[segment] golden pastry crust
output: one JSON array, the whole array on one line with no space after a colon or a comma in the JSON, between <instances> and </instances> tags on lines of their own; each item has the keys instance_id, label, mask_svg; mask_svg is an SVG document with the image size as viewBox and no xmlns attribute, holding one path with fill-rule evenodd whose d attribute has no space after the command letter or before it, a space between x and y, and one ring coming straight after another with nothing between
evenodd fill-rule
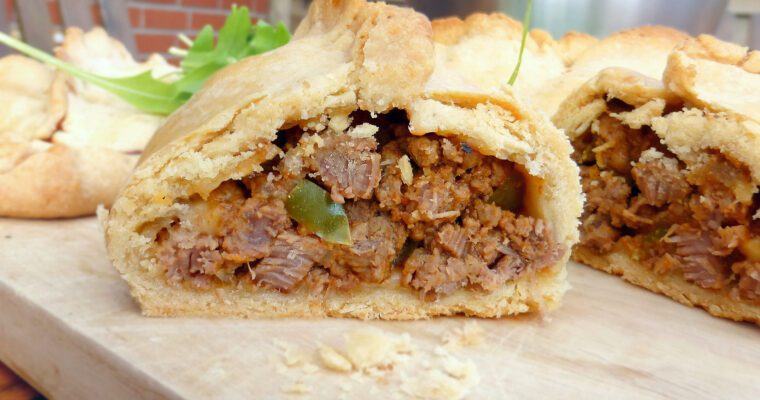
<instances>
[{"instance_id":1,"label":"golden pastry crust","mask_svg":"<svg viewBox=\"0 0 760 400\"><path fill-rule=\"evenodd\" d=\"M0 97L13 106L2 108L0 120L0 216L28 218L61 218L93 214L99 204L110 205L134 167L141 151L163 118L141 112L114 95L91 85L55 72L38 62L19 56L9 56L0 60ZM89 71L109 76L132 75L150 68L163 71L170 67L159 57L152 57L148 63L136 63L124 47L98 27L86 33L76 28L69 28L63 43L56 51L57 57Z\"/></svg>"},{"instance_id":2,"label":"golden pastry crust","mask_svg":"<svg viewBox=\"0 0 760 400\"><path fill-rule=\"evenodd\" d=\"M634 71L622 68L609 68L602 71L575 91L562 102L552 120L556 126L562 129L571 140L585 132L593 120L607 110L606 100L616 98L634 107L640 107L655 99L661 99L671 106L678 105L680 100L676 95L666 90L661 81L645 76Z\"/></svg>"},{"instance_id":3,"label":"golden pastry crust","mask_svg":"<svg viewBox=\"0 0 760 400\"><path fill-rule=\"evenodd\" d=\"M110 204L126 180L137 161L138 156L132 156L104 148L73 148L66 146L35 143L23 145L22 156L17 158L12 168L0 175L0 215L24 218L51 218L74 217L92 214L99 204Z\"/></svg>"},{"instance_id":4,"label":"golden pastry crust","mask_svg":"<svg viewBox=\"0 0 760 400\"><path fill-rule=\"evenodd\" d=\"M663 79L669 90L677 94L690 104L716 112L725 112L733 114L745 120L750 120L760 123L760 97L757 93L760 89L760 73L752 73L754 57L747 48L719 40L711 36L703 35L696 39L687 41L670 55ZM755 125L752 130L756 132L760 131Z\"/></svg>"},{"instance_id":5,"label":"golden pastry crust","mask_svg":"<svg viewBox=\"0 0 760 400\"><path fill-rule=\"evenodd\" d=\"M584 133L595 119L607 110L607 100L617 98L636 108L632 112L617 116L623 123L632 127L650 126L666 147L688 166L698 163L705 150L716 150L749 169L754 185L760 185L760 131L758 122L743 113L743 103L734 101L747 93L746 86L736 86L735 81L750 85L756 76L733 63L748 59L746 48L743 57L730 46L719 53L721 57L712 56L717 42L707 39L713 50L709 51L700 44L706 42L704 38L686 43L671 55L664 76L666 84L626 69L612 68L603 71L571 95L561 106L553 121L573 139ZM704 289L686 281L677 274L660 275L638 263L623 253L615 252L602 256L577 247L573 253L573 259L617 275L635 284L668 296L684 304L702 307L713 315L739 320L760 322L760 306L750 301L737 298L727 288L719 291ZM721 80L730 75L732 80L726 84ZM705 69L703 63L712 63ZM719 98L728 102L719 102Z\"/></svg>"},{"instance_id":6,"label":"golden pastry crust","mask_svg":"<svg viewBox=\"0 0 760 400\"><path fill-rule=\"evenodd\" d=\"M50 138L63 117L66 109L65 82L64 78L53 70L38 62L20 55L10 55L0 59L0 104L4 104L0 110L0 141L10 141L22 143L37 139L42 140Z\"/></svg>"},{"instance_id":7,"label":"golden pastry crust","mask_svg":"<svg viewBox=\"0 0 760 400\"><path fill-rule=\"evenodd\" d=\"M611 274L620 276L627 281L656 293L660 293L687 306L703 308L712 315L739 321L745 321L760 324L760 307L749 303L735 300L727 289L719 291L705 290L687 281L679 275L658 276L653 274L651 270L632 260L628 255L618 252L614 252L603 256L595 254L583 248L576 248L573 254L574 260Z\"/></svg>"},{"instance_id":8,"label":"golden pastry crust","mask_svg":"<svg viewBox=\"0 0 760 400\"><path fill-rule=\"evenodd\" d=\"M659 26L643 26L612 34L590 47L576 58L571 69L576 72L581 72L588 77L595 75L598 71L610 67L624 67L653 78L660 78L665 68L668 56L674 48L691 37L687 34L669 27Z\"/></svg>"},{"instance_id":9,"label":"golden pastry crust","mask_svg":"<svg viewBox=\"0 0 760 400\"><path fill-rule=\"evenodd\" d=\"M578 58L582 54L588 49L598 43L599 39L589 34L572 31L567 33L557 41L559 52L567 66L571 66Z\"/></svg>"},{"instance_id":10,"label":"golden pastry crust","mask_svg":"<svg viewBox=\"0 0 760 400\"><path fill-rule=\"evenodd\" d=\"M535 95L535 102L539 108L550 115L554 115L559 109L559 105L578 88L605 68L618 67L625 68L655 79L660 79L666 66L669 54L677 46L690 37L686 34L668 27L656 26L645 26L615 33L592 45L575 57L573 63L565 74L544 84L541 89Z\"/></svg>"},{"instance_id":11,"label":"golden pastry crust","mask_svg":"<svg viewBox=\"0 0 760 400\"><path fill-rule=\"evenodd\" d=\"M436 73L450 69L457 70L467 82L482 89L488 89L506 85L518 61L522 32L522 24L502 14L488 14L476 13L463 20L455 17L432 21L433 37L436 47ZM514 85L517 92L527 101L548 81L561 75L565 70L565 64L559 52L557 42L546 32L534 29L527 38L519 76Z\"/></svg>"},{"instance_id":12,"label":"golden pastry crust","mask_svg":"<svg viewBox=\"0 0 760 400\"><path fill-rule=\"evenodd\" d=\"M329 316L394 319L413 319L460 313L490 318L556 307L567 286L564 279L567 256L551 267L520 279L486 295L461 289L438 301L425 303L414 290L398 286L399 272L382 284L365 285L343 292L308 292L303 288L287 294L253 286L222 286L219 290L199 291L169 285L154 256L155 233L173 218L184 213L183 201L196 193L204 197L224 180L237 179L259 170L267 155L255 142L274 140L279 129L327 114L345 115L358 108L380 113L395 108L406 109L413 135L433 132L462 139L481 153L518 162L544 183L528 190L533 213L544 218L551 226L556 241L569 246L577 241L577 219L582 209L577 166L569 158L571 148L566 138L544 117L523 107L507 89L480 91L459 79L434 81L434 49L429 21L410 10L356 0L347 1L315 1L291 43L274 51L241 61L214 76L192 100L170 117L149 146L151 155L144 159L110 211L105 223L108 252L113 262L127 282L146 315L224 315L244 317ZM453 78L455 70L445 72Z\"/></svg>"}]
</instances>

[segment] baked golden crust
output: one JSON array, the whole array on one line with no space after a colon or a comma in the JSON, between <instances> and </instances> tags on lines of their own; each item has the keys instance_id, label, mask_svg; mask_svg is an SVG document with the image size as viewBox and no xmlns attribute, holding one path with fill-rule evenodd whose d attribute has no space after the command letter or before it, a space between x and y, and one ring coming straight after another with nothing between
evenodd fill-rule
<instances>
[{"instance_id":1,"label":"baked golden crust","mask_svg":"<svg viewBox=\"0 0 760 400\"><path fill-rule=\"evenodd\" d=\"M488 14L476 13L463 20L454 17L432 21L433 37L436 44L436 72L452 69L456 70L468 83L483 89L489 89L506 85L518 61L522 32L522 24L502 14ZM558 50L558 45L548 33L535 29L527 38L519 76L514 86L518 94L528 101L548 81L561 75L565 70L565 64Z\"/></svg>"},{"instance_id":2,"label":"baked golden crust","mask_svg":"<svg viewBox=\"0 0 760 400\"><path fill-rule=\"evenodd\" d=\"M649 125L663 144L687 166L697 165L707 151L716 150L750 170L753 185L760 185L760 126L756 118L757 100L749 94L760 90L756 75L742 66L753 57L743 48L704 36L685 42L670 55L663 77L664 83L629 70L618 68L606 69L577 90L563 102L552 121L572 139L584 133L601 114L607 111L607 100L618 99L633 107L633 111L615 114L622 123L636 129ZM760 306L756 303L738 298L727 288L718 290L701 288L677 274L658 274L618 250L603 256L577 246L573 253L573 259L617 275L635 284L668 296L684 304L702 307L713 315L739 320L760 322Z\"/></svg>"},{"instance_id":3,"label":"baked golden crust","mask_svg":"<svg viewBox=\"0 0 760 400\"><path fill-rule=\"evenodd\" d=\"M738 301L731 296L730 292L726 289L719 291L705 290L685 280L682 276L673 274L664 276L654 275L651 270L632 260L628 255L618 252L614 252L603 256L595 254L583 248L575 248L572 259L611 274L620 276L627 281L656 293L660 293L687 306L703 308L712 315L739 321L745 321L760 324L760 307L746 302Z\"/></svg>"},{"instance_id":4,"label":"baked golden crust","mask_svg":"<svg viewBox=\"0 0 760 400\"><path fill-rule=\"evenodd\" d=\"M9 56L0 60L0 97L4 104L12 104L0 112L0 216L31 218L49 218L72 217L93 214L98 204L110 205L137 162L138 155L163 118L141 112L114 95L101 89L55 72L35 61L19 56ZM132 75L151 68L160 73L170 67L162 59L155 57L143 64L135 62L124 47L98 27L86 33L76 28L69 28L63 43L56 51L57 57L89 71L108 76Z\"/></svg>"},{"instance_id":5,"label":"baked golden crust","mask_svg":"<svg viewBox=\"0 0 760 400\"><path fill-rule=\"evenodd\" d=\"M667 64L668 56L674 48L690 37L686 34L668 27L656 26L645 26L615 33L592 45L575 57L574 61L566 73L542 86L541 90L535 94L535 101L538 107L553 116L559 109L559 105L575 90L604 69L614 67L622 67L655 79L660 79Z\"/></svg>"},{"instance_id":6,"label":"baked golden crust","mask_svg":"<svg viewBox=\"0 0 760 400\"><path fill-rule=\"evenodd\" d=\"M571 66L578 58L582 54L589 48L598 43L599 39L591 35L585 33L570 31L557 41L559 52L567 66Z\"/></svg>"},{"instance_id":7,"label":"baked golden crust","mask_svg":"<svg viewBox=\"0 0 760 400\"><path fill-rule=\"evenodd\" d=\"M245 317L311 317L332 316L393 319L413 319L460 313L488 318L555 308L567 287L564 279L567 256L550 268L528 275L487 295L461 289L436 302L424 302L415 291L399 286L399 272L381 284L365 285L342 292L309 292L304 288L285 294L262 288L222 286L220 290L200 291L169 285L154 257L155 233L187 208L183 204L193 193L205 197L224 180L241 178L258 170L267 156L264 149L255 145L259 140L273 141L279 129L326 115L345 115L358 108L380 113L396 108L407 110L412 134L434 133L459 138L479 152L519 163L544 183L528 190L532 213L547 220L557 241L569 247L577 241L577 219L582 209L577 166L569 159L570 143L546 118L524 107L507 88L482 90L466 83L454 68L436 76L435 50L429 21L410 10L356 0L347 1L315 1L291 43L274 51L239 62L215 75L191 101L170 117L149 146L151 155L145 158L113 206L104 224L109 255L147 315L225 315Z\"/></svg>"},{"instance_id":8,"label":"baked golden crust","mask_svg":"<svg viewBox=\"0 0 760 400\"><path fill-rule=\"evenodd\" d=\"M11 169L0 175L0 215L24 218L50 218L73 217L92 214L99 204L110 204L115 197L137 161L137 156L131 156L105 148L74 148L62 145L43 143L33 143L24 146L20 151L26 153L22 155Z\"/></svg>"},{"instance_id":9,"label":"baked golden crust","mask_svg":"<svg viewBox=\"0 0 760 400\"><path fill-rule=\"evenodd\" d=\"M64 115L66 107L65 84L64 78L53 70L34 60L18 55L10 55L0 59L0 104L4 104L0 111L0 140L18 142L22 143L37 139L42 140L50 138Z\"/></svg>"},{"instance_id":10,"label":"baked golden crust","mask_svg":"<svg viewBox=\"0 0 760 400\"><path fill-rule=\"evenodd\" d=\"M751 72L752 55L747 48L719 40L711 36L703 35L696 39L687 41L670 55L663 79L668 88L689 103L716 112L726 112L760 123L760 97L757 92L760 88L760 73Z\"/></svg>"}]
</instances>

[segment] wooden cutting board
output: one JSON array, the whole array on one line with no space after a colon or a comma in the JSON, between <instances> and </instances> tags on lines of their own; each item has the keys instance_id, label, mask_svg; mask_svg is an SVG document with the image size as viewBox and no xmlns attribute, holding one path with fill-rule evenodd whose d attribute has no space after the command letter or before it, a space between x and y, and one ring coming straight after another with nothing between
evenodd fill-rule
<instances>
[{"instance_id":1,"label":"wooden cutting board","mask_svg":"<svg viewBox=\"0 0 760 400\"><path fill-rule=\"evenodd\" d=\"M366 379L351 389L345 383L354 381L347 374L319 371L305 377L312 392L305 395L285 394L282 389L301 371L276 371L273 359L282 355L273 338L311 350L320 341L340 348L344 333L371 325L391 333L408 333L422 355L441 344L441 338L466 324L467 318L453 318L413 322L366 322L351 320L294 320L158 319L143 317L106 257L99 227L94 218L64 221L32 221L0 220L0 358L47 396L58 399L115 398L317 398L384 398L398 396L398 385L388 378ZM568 268L573 289L566 297L563 308L549 315L505 320L480 320L476 323L484 330L482 344L457 350L456 356L476 364L480 382L469 390L468 398L510 398L533 399L570 398L611 398L760 399L760 330L757 326L721 320L627 284L617 278L577 265Z\"/></svg>"}]
</instances>

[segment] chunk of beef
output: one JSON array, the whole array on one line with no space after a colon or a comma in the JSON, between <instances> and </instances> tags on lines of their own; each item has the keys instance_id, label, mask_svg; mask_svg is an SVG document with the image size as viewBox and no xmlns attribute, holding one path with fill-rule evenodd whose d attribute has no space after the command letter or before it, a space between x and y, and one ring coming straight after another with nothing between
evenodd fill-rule
<instances>
[{"instance_id":1,"label":"chunk of beef","mask_svg":"<svg viewBox=\"0 0 760 400\"><path fill-rule=\"evenodd\" d=\"M741 299L758 302L760 302L760 262L748 261L735 262L732 266L732 271L740 277L737 285L738 294Z\"/></svg>"},{"instance_id":2,"label":"chunk of beef","mask_svg":"<svg viewBox=\"0 0 760 400\"><path fill-rule=\"evenodd\" d=\"M426 170L424 174L416 177L411 185L401 186L400 177L396 180L395 175L390 175L380 186L378 197L382 209L389 210L394 221L400 221L410 227L410 237L416 241L422 241L429 229L438 225L456 220L470 201L471 193L467 186L457 184L453 169L447 165L434 170Z\"/></svg>"},{"instance_id":3,"label":"chunk of beef","mask_svg":"<svg viewBox=\"0 0 760 400\"><path fill-rule=\"evenodd\" d=\"M343 203L345 199L370 199L380 180L380 154L376 153L377 143L373 137L358 138L345 135L339 135L327 139L310 160L312 168L327 187L331 189L331 196L335 202Z\"/></svg>"},{"instance_id":4,"label":"chunk of beef","mask_svg":"<svg viewBox=\"0 0 760 400\"><path fill-rule=\"evenodd\" d=\"M499 223L499 227L506 232L509 242L509 246L517 252L525 261L531 269L539 270L555 262L564 255L565 249L561 246L555 243L551 238L551 233L543 220L528 216L518 215L505 210Z\"/></svg>"},{"instance_id":5,"label":"chunk of beef","mask_svg":"<svg viewBox=\"0 0 760 400\"><path fill-rule=\"evenodd\" d=\"M218 250L219 245L217 240L210 235L196 233L188 228L178 224L159 234L159 245L157 256L161 264L167 268L166 277L172 284L179 284L188 278L197 287L207 287L211 277L217 273L225 264Z\"/></svg>"},{"instance_id":6,"label":"chunk of beef","mask_svg":"<svg viewBox=\"0 0 760 400\"><path fill-rule=\"evenodd\" d=\"M437 249L430 251L426 249L415 249L405 262L402 274L406 277L405 281L413 288L420 291L425 296L438 296L448 294L459 288L467 286L469 276L475 276L486 267L484 263L471 256L464 259L449 257L443 254Z\"/></svg>"},{"instance_id":7,"label":"chunk of beef","mask_svg":"<svg viewBox=\"0 0 760 400\"><path fill-rule=\"evenodd\" d=\"M222 245L224 258L228 260L240 263L249 262L265 257L270 254L275 237L282 231L292 225L282 200L270 197L263 194L258 194L246 200L244 204L239 210L238 218L229 222L228 231L224 238Z\"/></svg>"},{"instance_id":8,"label":"chunk of beef","mask_svg":"<svg viewBox=\"0 0 760 400\"><path fill-rule=\"evenodd\" d=\"M413 161L420 167L430 167L438 164L441 154L441 148L439 140L422 136L412 136L407 139L406 144L407 150Z\"/></svg>"},{"instance_id":9,"label":"chunk of beef","mask_svg":"<svg viewBox=\"0 0 760 400\"><path fill-rule=\"evenodd\" d=\"M490 196L494 190L503 184L507 179L509 169L503 161L493 158L487 159L470 168L469 172L463 175L462 181L468 184L473 195L478 196Z\"/></svg>"},{"instance_id":10,"label":"chunk of beef","mask_svg":"<svg viewBox=\"0 0 760 400\"><path fill-rule=\"evenodd\" d=\"M494 290L510 280L516 279L525 271L542 269L554 263L566 253L562 246L554 244L549 230L541 220L525 216L519 216L490 204L478 200L468 208L464 214L461 228L454 224L444 224L437 233L436 239L425 243L425 248L418 249L405 261L403 273L409 285L423 293L435 296L448 293L460 287L470 286L489 291Z\"/></svg>"},{"instance_id":11,"label":"chunk of beef","mask_svg":"<svg viewBox=\"0 0 760 400\"><path fill-rule=\"evenodd\" d=\"M467 242L467 232L459 225L449 223L442 226L438 231L435 238L438 246L444 250L450 255L456 257L460 257L465 253Z\"/></svg>"},{"instance_id":12,"label":"chunk of beef","mask_svg":"<svg viewBox=\"0 0 760 400\"><path fill-rule=\"evenodd\" d=\"M708 234L699 229L686 225L674 225L663 239L664 242L675 245L675 252L685 279L701 287L708 289L721 289L726 284L725 268L721 259L712 254L710 250L712 242Z\"/></svg>"},{"instance_id":13,"label":"chunk of beef","mask_svg":"<svg viewBox=\"0 0 760 400\"><path fill-rule=\"evenodd\" d=\"M585 211L587 215L595 212L604 215L609 215L612 226L620 228L623 224L623 213L628 204L628 199L631 193L631 188L623 177L615 174L609 171L600 171L598 167L594 166L581 166L581 172L583 189L586 194L586 202Z\"/></svg>"},{"instance_id":14,"label":"chunk of beef","mask_svg":"<svg viewBox=\"0 0 760 400\"><path fill-rule=\"evenodd\" d=\"M718 229L715 233L716 235L712 237L712 244L710 250L711 254L723 257L728 256L743 242L749 238L749 232L746 226L737 225L737 226L726 227Z\"/></svg>"},{"instance_id":15,"label":"chunk of beef","mask_svg":"<svg viewBox=\"0 0 760 400\"><path fill-rule=\"evenodd\" d=\"M316 263L321 260L325 252L324 246L317 237L300 235L286 230L277 236L269 255L258 263L253 269L253 278L256 283L278 290L287 292L294 288L296 284L302 280Z\"/></svg>"},{"instance_id":16,"label":"chunk of beef","mask_svg":"<svg viewBox=\"0 0 760 400\"><path fill-rule=\"evenodd\" d=\"M407 230L403 224L392 221L387 214L380 212L375 202L361 201L348 204L346 210L349 219L353 244L349 246L343 245L330 246L330 254L326 259L324 265L338 276L344 277L347 273L346 268L355 274L362 280L368 282L381 282L390 276L392 264L407 238Z\"/></svg>"},{"instance_id":17,"label":"chunk of beef","mask_svg":"<svg viewBox=\"0 0 760 400\"><path fill-rule=\"evenodd\" d=\"M620 174L628 175L631 169L631 165L633 161L638 160L643 151L654 146L658 141L655 135L651 134L645 134L638 130L633 129L623 124L618 119L606 114L600 117L598 121L598 134L595 138L596 147L593 148L594 155L598 166L604 169L609 169Z\"/></svg>"},{"instance_id":18,"label":"chunk of beef","mask_svg":"<svg viewBox=\"0 0 760 400\"><path fill-rule=\"evenodd\" d=\"M641 192L640 197L644 200L646 204L659 207L671 202L676 202L684 200L691 192L691 188L679 167L676 159L664 156L656 157L653 156L649 157L643 157L632 167L631 174ZM644 155L658 154L645 152Z\"/></svg>"},{"instance_id":19,"label":"chunk of beef","mask_svg":"<svg viewBox=\"0 0 760 400\"><path fill-rule=\"evenodd\" d=\"M688 179L691 184L698 186L699 195L691 198L689 204L693 213L693 217L699 221L701 226L708 230L714 230L726 224L735 224L748 225L751 217L752 196L756 189L747 171L734 165L724 157L713 154L708 156L707 161L696 167L689 173Z\"/></svg>"}]
</instances>

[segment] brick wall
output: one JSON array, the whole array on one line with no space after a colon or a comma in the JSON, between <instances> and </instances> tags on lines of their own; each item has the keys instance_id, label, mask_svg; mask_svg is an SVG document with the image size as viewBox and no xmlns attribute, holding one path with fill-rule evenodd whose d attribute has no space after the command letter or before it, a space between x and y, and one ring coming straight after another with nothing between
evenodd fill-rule
<instances>
[{"instance_id":1,"label":"brick wall","mask_svg":"<svg viewBox=\"0 0 760 400\"><path fill-rule=\"evenodd\" d=\"M128 4L128 15L123 18L129 18L133 30L138 58L143 58L153 52L164 53L168 48L179 44L176 35L181 32L191 37L207 23L218 29L222 25L230 8L234 4L250 7L254 20L266 17L269 9L269 0L126 0ZM47 0L52 24L60 30L62 23L57 0ZM97 0L91 0L89 4L95 24L102 24ZM3 0L7 13L13 21L16 17L13 12L12 0Z\"/></svg>"}]
</instances>

